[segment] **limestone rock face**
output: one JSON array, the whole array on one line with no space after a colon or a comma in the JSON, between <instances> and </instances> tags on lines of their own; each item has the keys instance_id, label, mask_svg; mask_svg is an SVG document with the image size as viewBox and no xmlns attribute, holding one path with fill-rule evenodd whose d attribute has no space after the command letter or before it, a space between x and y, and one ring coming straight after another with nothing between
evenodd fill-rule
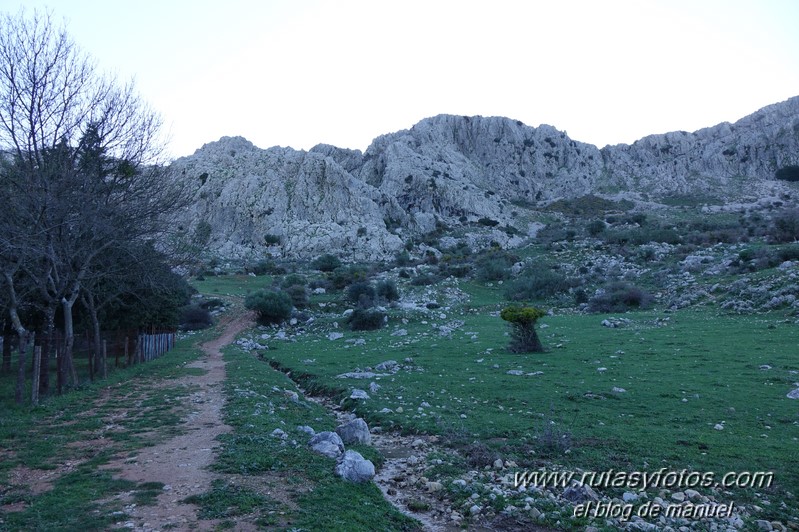
<instances>
[{"instance_id":1,"label":"limestone rock face","mask_svg":"<svg viewBox=\"0 0 799 532\"><path fill-rule=\"evenodd\" d=\"M403 245L399 237L388 232L383 219L383 212L392 212L392 200L353 176L331 158L316 152L306 152L277 147L266 150L259 149L244 139L227 137L206 145L190 157L180 159L171 165L195 190L196 201L184 214L183 219L190 233L201 239L197 243L208 247L223 256L236 257L269 253L276 255L309 258L333 251L354 260L374 260L396 251ZM203 221L211 227L205 243L197 232Z\"/></svg>"},{"instance_id":2,"label":"limestone rock face","mask_svg":"<svg viewBox=\"0 0 799 532\"><path fill-rule=\"evenodd\" d=\"M691 133L677 132L648 136L630 145L598 147L570 139L567 134L545 124L534 128L508 118L441 115L423 120L409 129L377 137L365 152L321 144L307 152L278 147L260 149L241 137L220 139L173 163L172 168L193 190L195 203L182 214L179 225L198 246L225 257L260 257L266 254L295 258L312 258L329 252L350 260L388 259L401 249L408 235L429 233L446 227L482 230L464 234L470 244L497 242L511 248L540 227L528 214L552 200L595 194L659 197L681 195L734 199L778 192L787 186L773 177L783 166L799 164L799 96L764 108L732 124L724 123Z\"/></svg>"},{"instance_id":3,"label":"limestone rock face","mask_svg":"<svg viewBox=\"0 0 799 532\"><path fill-rule=\"evenodd\" d=\"M654 195L672 193L705 193L737 195L744 189L760 182L773 180L776 171L783 166L799 164L799 96L784 102L768 106L732 124L724 123L690 133L682 131L644 137L630 145L607 146L601 150L609 185L628 190L642 189Z\"/></svg>"}]
</instances>

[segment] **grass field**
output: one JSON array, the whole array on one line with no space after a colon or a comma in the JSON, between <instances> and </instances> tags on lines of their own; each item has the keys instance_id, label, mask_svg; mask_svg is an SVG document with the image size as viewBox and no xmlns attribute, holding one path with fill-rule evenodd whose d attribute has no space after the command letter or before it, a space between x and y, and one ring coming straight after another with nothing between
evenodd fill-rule
<instances>
[{"instance_id":1,"label":"grass field","mask_svg":"<svg viewBox=\"0 0 799 532\"><path fill-rule=\"evenodd\" d=\"M338 374L371 368L392 358L405 366L397 373L373 379L381 388L367 400L351 406L371 423L404 431L445 435L455 447L477 440L486 443L496 455L514 460L521 469L556 467L586 470L651 471L662 468L716 473L774 471L774 485L767 490L735 489L722 495L759 505L768 519L797 519L797 504L792 495L799 486L799 416L796 402L786 397L799 380L798 327L782 315L728 316L711 311L645 312L623 314L630 324L621 328L602 327L603 315L556 315L540 319L540 334L547 353L523 355L508 353L505 324L495 314L499 301L491 287L470 288L472 299L463 305L412 314L400 311L393 315L387 329L370 332L355 332L333 327L341 318L318 319L290 341L271 341L265 356L311 390L343 398L354 388L367 388L369 380L336 378ZM328 340L331 331L343 332L344 338ZM441 324L453 329L450 334L441 334ZM450 471L450 480L465 472ZM407 335L391 335L402 328Z\"/></svg>"}]
</instances>

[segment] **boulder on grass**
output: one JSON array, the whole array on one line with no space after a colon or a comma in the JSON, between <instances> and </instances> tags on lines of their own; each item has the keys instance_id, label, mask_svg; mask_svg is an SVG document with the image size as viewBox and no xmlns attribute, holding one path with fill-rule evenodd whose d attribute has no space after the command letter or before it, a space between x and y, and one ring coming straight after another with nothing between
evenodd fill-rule
<instances>
[{"instance_id":1,"label":"boulder on grass","mask_svg":"<svg viewBox=\"0 0 799 532\"><path fill-rule=\"evenodd\" d=\"M339 461L336 467L336 474L348 481L358 483L371 481L375 474L375 469L372 462L365 459L360 453L351 450L347 450Z\"/></svg>"}]
</instances>

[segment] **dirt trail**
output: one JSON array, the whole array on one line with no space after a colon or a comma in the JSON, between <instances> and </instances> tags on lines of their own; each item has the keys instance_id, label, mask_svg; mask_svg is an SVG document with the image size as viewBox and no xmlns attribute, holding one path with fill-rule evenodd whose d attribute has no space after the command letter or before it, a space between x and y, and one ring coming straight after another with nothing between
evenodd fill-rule
<instances>
[{"instance_id":1,"label":"dirt trail","mask_svg":"<svg viewBox=\"0 0 799 532\"><path fill-rule=\"evenodd\" d=\"M141 449L136 456L117 460L103 467L115 470L115 476L136 482L162 482L165 486L155 505L137 506L131 503L124 509L129 518L120 525L125 528L140 531L152 531L168 529L185 530L213 530L218 521L197 519L196 506L181 502L187 497L204 493L210 490L212 481L223 476L214 473L207 468L213 463L215 451L218 446L217 436L232 430L223 421L222 408L224 404L223 385L226 377L225 364L220 349L234 340L237 334L252 324L252 315L242 313L229 317L220 336L202 345L203 357L187 366L206 370L205 375L188 377L175 381L174 385L188 384L200 388L187 398L193 408L181 428L184 434L154 446ZM237 530L247 530L252 529L245 523L237 523Z\"/></svg>"}]
</instances>

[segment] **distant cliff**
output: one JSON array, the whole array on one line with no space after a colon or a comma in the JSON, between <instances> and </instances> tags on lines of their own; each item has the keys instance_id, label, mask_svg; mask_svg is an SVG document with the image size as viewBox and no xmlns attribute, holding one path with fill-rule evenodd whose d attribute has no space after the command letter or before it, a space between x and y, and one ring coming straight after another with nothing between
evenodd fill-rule
<instances>
[{"instance_id":1,"label":"distant cliff","mask_svg":"<svg viewBox=\"0 0 799 532\"><path fill-rule=\"evenodd\" d=\"M377 137L365 153L320 144L307 152L284 148L259 149L243 138L222 138L173 163L172 168L195 189L196 203L183 214L181 225L203 245L223 257L271 253L295 257L311 257L328 251L359 260L383 259L400 249L407 234L427 233L439 227L473 226L480 220L526 230L531 210L552 200L594 194L622 194L653 199L666 196L692 194L728 199L755 195L765 187L782 187L773 177L780 167L799 164L799 96L744 117L734 124L725 123L691 133L679 132L648 136L630 145L598 147L570 139L565 133L545 124L534 128L508 118L441 115L423 120L410 129Z\"/></svg>"}]
</instances>

